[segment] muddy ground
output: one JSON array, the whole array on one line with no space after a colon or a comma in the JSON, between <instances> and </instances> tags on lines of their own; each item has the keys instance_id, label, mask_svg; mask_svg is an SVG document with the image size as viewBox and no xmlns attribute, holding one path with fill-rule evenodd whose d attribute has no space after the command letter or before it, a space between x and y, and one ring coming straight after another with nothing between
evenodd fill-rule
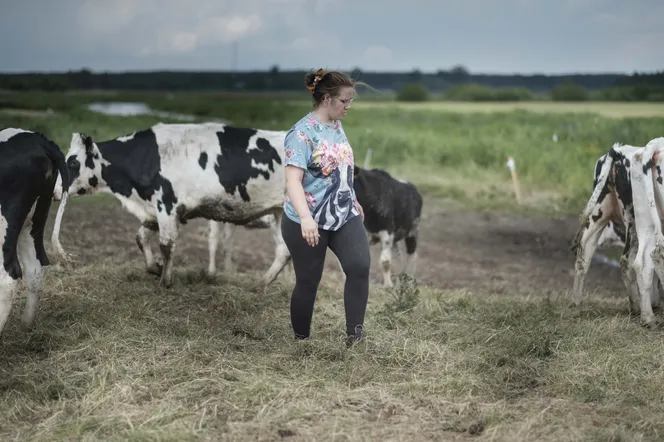
<instances>
[{"instance_id":1,"label":"muddy ground","mask_svg":"<svg viewBox=\"0 0 664 442\"><path fill-rule=\"evenodd\" d=\"M494 293L555 294L571 290L573 279L573 258L568 248L578 225L578 217L570 216L557 219L541 216L525 217L502 214L461 211L439 206L426 210L422 223L417 270L417 278L420 284L437 286L446 289L465 289L478 294ZM80 264L96 262L135 262L137 266L143 266L142 256L135 242L135 235L139 225L138 220L123 210L117 201L104 202L90 201L86 203L79 201L69 201L62 224L61 242L67 251L76 254ZM273 257L273 243L268 230L238 228L234 248L234 261L238 271L262 272L268 268ZM194 220L183 226L176 253L175 269L183 265L208 269L207 223L203 220ZM623 296L624 292L619 269L594 261L586 279L585 291L597 291L610 296ZM382 275L379 263L380 246L375 244L372 248L372 284L381 284ZM339 269L332 252L328 251L326 275L331 275ZM54 201L47 231L50 252L50 237L58 203ZM216 268L221 271L223 264L223 255L218 251ZM151 249L159 256L158 246L154 238ZM396 259L396 270L401 269L401 263ZM178 284L176 272L174 283Z\"/></svg>"}]
</instances>

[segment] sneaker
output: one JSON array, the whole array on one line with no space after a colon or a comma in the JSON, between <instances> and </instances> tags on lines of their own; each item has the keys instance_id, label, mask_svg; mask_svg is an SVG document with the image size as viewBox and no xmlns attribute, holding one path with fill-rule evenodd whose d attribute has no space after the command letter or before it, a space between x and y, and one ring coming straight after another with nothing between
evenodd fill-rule
<instances>
[{"instance_id":1,"label":"sneaker","mask_svg":"<svg viewBox=\"0 0 664 442\"><path fill-rule=\"evenodd\" d=\"M354 333L352 334L348 334L347 338L346 339L346 344L347 348L349 348L356 343L362 341L366 337L366 333L364 332L363 327L362 325L356 325L354 329Z\"/></svg>"}]
</instances>

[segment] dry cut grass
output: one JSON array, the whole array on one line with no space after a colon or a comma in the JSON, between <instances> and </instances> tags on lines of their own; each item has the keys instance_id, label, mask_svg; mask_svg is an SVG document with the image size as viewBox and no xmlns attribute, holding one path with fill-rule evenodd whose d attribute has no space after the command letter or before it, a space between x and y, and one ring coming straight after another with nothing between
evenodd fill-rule
<instances>
[{"instance_id":1,"label":"dry cut grass","mask_svg":"<svg viewBox=\"0 0 664 442\"><path fill-rule=\"evenodd\" d=\"M660 333L645 330L627 315L626 300L595 297L581 310L569 309L567 297L551 298L447 292L417 286L405 278L395 290L373 289L367 315L368 341L348 350L342 345L343 307L340 281L324 281L314 316L314 336L310 342L292 341L288 312L290 282L279 281L264 294L246 290L253 280L245 276L209 278L194 270L177 270L173 289L159 290L141 268L95 264L50 275L35 331L23 334L18 327L20 308L17 302L0 345L0 439L5 440L439 440L553 441L574 440L652 440L663 437L664 349Z\"/></svg>"}]
</instances>

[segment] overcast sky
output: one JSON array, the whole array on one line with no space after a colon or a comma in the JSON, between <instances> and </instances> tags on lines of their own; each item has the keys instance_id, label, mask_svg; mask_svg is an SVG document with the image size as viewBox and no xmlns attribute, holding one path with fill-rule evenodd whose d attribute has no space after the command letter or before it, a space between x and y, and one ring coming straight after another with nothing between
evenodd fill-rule
<instances>
[{"instance_id":1,"label":"overcast sky","mask_svg":"<svg viewBox=\"0 0 664 442\"><path fill-rule=\"evenodd\" d=\"M377 0L0 0L0 71L59 71L87 67L95 71L112 71L166 69L184 70L266 69L276 64L282 69L313 69L317 68L409 71L415 68L428 72L464 65L473 73L497 73L650 72L664 69L664 0ZM233 42L237 42L237 64L233 64Z\"/></svg>"}]
</instances>

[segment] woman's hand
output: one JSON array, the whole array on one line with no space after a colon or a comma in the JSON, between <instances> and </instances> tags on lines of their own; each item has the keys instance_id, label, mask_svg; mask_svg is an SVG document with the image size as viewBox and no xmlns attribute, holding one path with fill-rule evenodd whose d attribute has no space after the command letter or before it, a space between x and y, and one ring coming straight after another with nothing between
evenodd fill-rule
<instances>
[{"instance_id":1,"label":"woman's hand","mask_svg":"<svg viewBox=\"0 0 664 442\"><path fill-rule=\"evenodd\" d=\"M301 219L301 225L302 235L309 245L313 247L318 245L320 236L318 230L317 224L310 215Z\"/></svg>"},{"instance_id":2,"label":"woman's hand","mask_svg":"<svg viewBox=\"0 0 664 442\"><path fill-rule=\"evenodd\" d=\"M313 247L319 243L319 237L318 226L312 216L307 203L302 185L302 181L304 170L300 168L290 165L286 165L286 187L288 195L300 219L302 235L309 245Z\"/></svg>"},{"instance_id":3,"label":"woman's hand","mask_svg":"<svg viewBox=\"0 0 664 442\"><path fill-rule=\"evenodd\" d=\"M358 203L356 203L356 206L358 210L360 213L362 221L364 222L364 214L362 206Z\"/></svg>"},{"instance_id":4,"label":"woman's hand","mask_svg":"<svg viewBox=\"0 0 664 442\"><path fill-rule=\"evenodd\" d=\"M362 221L364 222L364 214L362 206L359 203L356 197L353 202L356 209L357 209L361 216Z\"/></svg>"}]
</instances>

